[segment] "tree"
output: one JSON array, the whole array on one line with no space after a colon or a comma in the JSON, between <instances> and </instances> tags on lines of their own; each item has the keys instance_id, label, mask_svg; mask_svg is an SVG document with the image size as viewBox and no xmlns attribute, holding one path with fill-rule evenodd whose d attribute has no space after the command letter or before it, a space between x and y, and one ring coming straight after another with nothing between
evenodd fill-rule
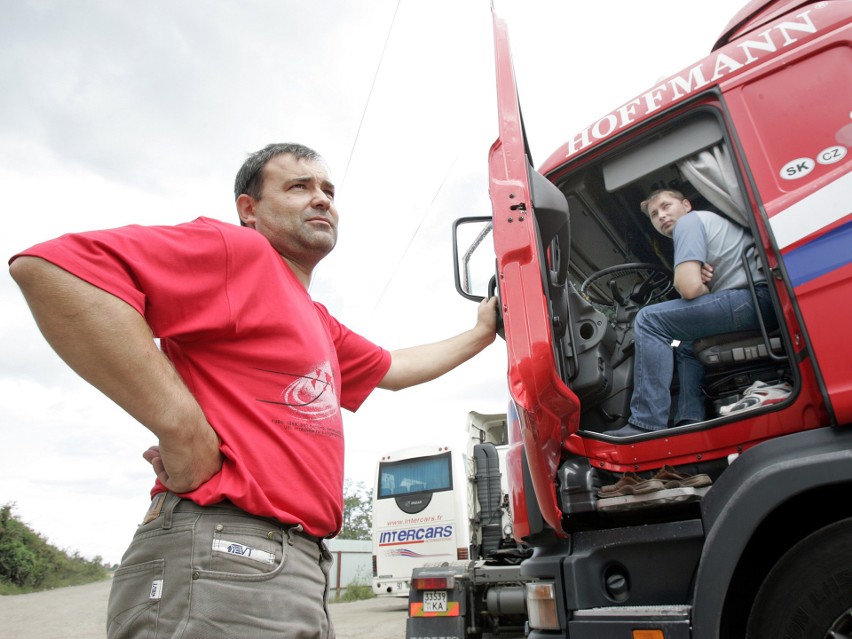
<instances>
[{"instance_id":1,"label":"tree","mask_svg":"<svg viewBox=\"0 0 852 639\"><path fill-rule=\"evenodd\" d=\"M354 482L347 478L344 482L344 499L342 528L337 538L355 540L370 540L372 533L372 505L373 489L367 489L363 482Z\"/></svg>"}]
</instances>

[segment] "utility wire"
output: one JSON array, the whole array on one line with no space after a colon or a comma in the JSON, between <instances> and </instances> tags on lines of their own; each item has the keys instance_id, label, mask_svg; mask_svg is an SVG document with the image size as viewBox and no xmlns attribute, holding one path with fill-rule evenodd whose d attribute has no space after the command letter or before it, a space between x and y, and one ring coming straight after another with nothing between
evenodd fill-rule
<instances>
[{"instance_id":1,"label":"utility wire","mask_svg":"<svg viewBox=\"0 0 852 639\"><path fill-rule=\"evenodd\" d=\"M388 44L395 22L401 2L401 0L397 0L395 9L386 37L382 50L374 75L357 130L355 138L352 144L344 173L341 186L346 183L346 179L360 134L377 80L378 76L387 48Z\"/></svg>"},{"instance_id":2,"label":"utility wire","mask_svg":"<svg viewBox=\"0 0 852 639\"><path fill-rule=\"evenodd\" d=\"M350 167L372 96L394 26L399 9L402 0L398 0L395 9L386 37L368 94L346 165L341 186L345 185ZM393 271L388 278L375 305L374 310L378 307L412 245L454 167L459 155L454 159L409 241L403 253Z\"/></svg>"},{"instance_id":3,"label":"utility wire","mask_svg":"<svg viewBox=\"0 0 852 639\"><path fill-rule=\"evenodd\" d=\"M458 158L458 153L450 165L441 183L435 193L429 205L423 215L418 225L405 248L393 271L388 278L384 287L373 309L375 311L381 302L390 284L393 280L419 232L447 181L455 165Z\"/></svg>"}]
</instances>

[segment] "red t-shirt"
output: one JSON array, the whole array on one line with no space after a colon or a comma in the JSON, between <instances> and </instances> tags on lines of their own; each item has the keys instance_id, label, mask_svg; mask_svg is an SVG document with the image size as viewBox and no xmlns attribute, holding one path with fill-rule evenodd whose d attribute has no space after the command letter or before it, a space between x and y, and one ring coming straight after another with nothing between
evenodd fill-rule
<instances>
[{"instance_id":1,"label":"red t-shirt","mask_svg":"<svg viewBox=\"0 0 852 639\"><path fill-rule=\"evenodd\" d=\"M347 329L312 298L280 256L258 231L201 217L193 222L169 227L128 226L117 229L61 236L19 254L41 257L127 302L145 317L160 345L200 404L220 439L225 460L221 471L197 489L183 496L205 506L227 499L248 512L290 523L301 523L307 533L320 537L334 534L341 527L344 440L340 407L355 411L390 368L390 353ZM166 490L157 482L151 494Z\"/></svg>"}]
</instances>

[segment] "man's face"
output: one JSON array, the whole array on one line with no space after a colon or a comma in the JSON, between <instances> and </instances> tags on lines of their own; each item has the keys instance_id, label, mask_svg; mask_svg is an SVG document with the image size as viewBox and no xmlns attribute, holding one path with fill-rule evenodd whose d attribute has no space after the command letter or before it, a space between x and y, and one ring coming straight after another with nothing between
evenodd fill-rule
<instances>
[{"instance_id":1,"label":"man's face","mask_svg":"<svg viewBox=\"0 0 852 639\"><path fill-rule=\"evenodd\" d=\"M337 239L338 214L334 202L334 188L326 163L297 158L290 154L282 154L271 159L263 169L263 187L259 201L244 195L240 198L248 198L240 208L241 217L247 226L254 228L266 237L279 254L286 258L312 268L335 247Z\"/></svg>"},{"instance_id":2,"label":"man's face","mask_svg":"<svg viewBox=\"0 0 852 639\"><path fill-rule=\"evenodd\" d=\"M668 237L672 237L676 223L682 217L692 210L691 204L687 199L679 200L669 193L662 193L649 202L647 209L651 222L657 231Z\"/></svg>"}]
</instances>

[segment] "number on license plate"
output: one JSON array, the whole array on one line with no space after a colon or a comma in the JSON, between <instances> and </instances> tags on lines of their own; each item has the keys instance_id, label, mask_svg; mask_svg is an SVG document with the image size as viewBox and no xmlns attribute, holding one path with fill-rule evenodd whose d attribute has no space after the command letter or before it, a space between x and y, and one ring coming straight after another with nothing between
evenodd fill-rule
<instances>
[{"instance_id":1,"label":"number on license plate","mask_svg":"<svg viewBox=\"0 0 852 639\"><path fill-rule=\"evenodd\" d=\"M447 612L447 595L446 591L424 591L423 596L423 612L428 613Z\"/></svg>"}]
</instances>

